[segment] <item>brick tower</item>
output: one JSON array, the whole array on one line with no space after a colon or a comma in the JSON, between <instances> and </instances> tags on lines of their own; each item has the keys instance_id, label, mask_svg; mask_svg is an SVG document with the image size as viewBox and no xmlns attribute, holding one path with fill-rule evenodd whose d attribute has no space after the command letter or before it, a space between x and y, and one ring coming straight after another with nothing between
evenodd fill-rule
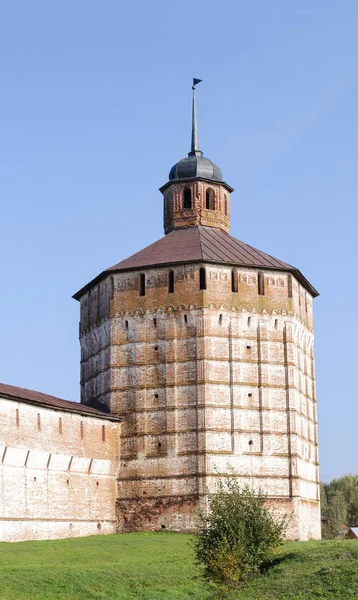
<instances>
[{"instance_id":1,"label":"brick tower","mask_svg":"<svg viewBox=\"0 0 358 600\"><path fill-rule=\"evenodd\" d=\"M73 296L81 303L80 332L81 356L81 402L123 416L117 507L119 531L163 529L181 531L193 529L197 509L203 505L206 487L212 488L217 477L232 470L243 483L264 491L279 512L292 512L288 536L294 539L320 538L320 526L317 427L313 341L312 298L319 294L297 269L230 236L230 196L233 189L223 181L220 169L203 155L199 148L196 121L195 92L193 92L192 150L171 169L168 182L161 188L164 199L164 237L139 252L104 271Z\"/></svg>"}]
</instances>

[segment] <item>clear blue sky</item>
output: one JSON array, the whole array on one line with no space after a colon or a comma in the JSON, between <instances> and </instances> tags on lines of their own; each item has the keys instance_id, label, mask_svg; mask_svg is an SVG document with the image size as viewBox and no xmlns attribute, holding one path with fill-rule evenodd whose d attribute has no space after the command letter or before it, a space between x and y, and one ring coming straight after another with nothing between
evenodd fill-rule
<instances>
[{"instance_id":1,"label":"clear blue sky","mask_svg":"<svg viewBox=\"0 0 358 600\"><path fill-rule=\"evenodd\" d=\"M221 167L226 181L236 189L232 197L232 235L300 268L322 295L315 301L316 351L321 473L324 481L347 472L358 473L357 433L358 421L356 373L358 328L354 305L358 294L357 259L357 176L358 4L355 0L241 1L122 2L14 0L0 3L0 166L1 238L0 381L43 391L68 399L79 400L78 304L70 296L105 268L162 236L162 197L157 188L166 182L170 166L189 151L191 77L204 79L198 90L199 137L203 152Z\"/></svg>"}]
</instances>

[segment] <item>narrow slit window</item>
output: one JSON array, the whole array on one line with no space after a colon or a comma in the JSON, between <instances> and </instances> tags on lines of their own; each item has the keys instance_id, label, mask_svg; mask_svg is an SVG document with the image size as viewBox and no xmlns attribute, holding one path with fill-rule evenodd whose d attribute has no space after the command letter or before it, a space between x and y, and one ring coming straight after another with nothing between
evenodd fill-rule
<instances>
[{"instance_id":1,"label":"narrow slit window","mask_svg":"<svg viewBox=\"0 0 358 600\"><path fill-rule=\"evenodd\" d=\"M80 423L80 436L82 440L84 437L84 426L82 420Z\"/></svg>"},{"instance_id":2,"label":"narrow slit window","mask_svg":"<svg viewBox=\"0 0 358 600\"><path fill-rule=\"evenodd\" d=\"M260 272L258 274L258 293L259 295L263 295L265 294L264 283L264 273Z\"/></svg>"},{"instance_id":3,"label":"narrow slit window","mask_svg":"<svg viewBox=\"0 0 358 600\"><path fill-rule=\"evenodd\" d=\"M200 290L206 290L206 271L204 267L200 268L199 276L200 280Z\"/></svg>"},{"instance_id":4,"label":"narrow slit window","mask_svg":"<svg viewBox=\"0 0 358 600\"><path fill-rule=\"evenodd\" d=\"M59 421L59 434L62 435L62 430L63 432L62 425L62 419L60 416Z\"/></svg>"},{"instance_id":5,"label":"narrow slit window","mask_svg":"<svg viewBox=\"0 0 358 600\"><path fill-rule=\"evenodd\" d=\"M288 298L292 298L292 276L290 273L288 276Z\"/></svg>"},{"instance_id":6,"label":"narrow slit window","mask_svg":"<svg viewBox=\"0 0 358 600\"><path fill-rule=\"evenodd\" d=\"M16 409L16 426L19 427L20 422L19 409Z\"/></svg>"},{"instance_id":7,"label":"narrow slit window","mask_svg":"<svg viewBox=\"0 0 358 600\"><path fill-rule=\"evenodd\" d=\"M40 432L41 429L41 417L39 413L37 415L37 427Z\"/></svg>"},{"instance_id":8,"label":"narrow slit window","mask_svg":"<svg viewBox=\"0 0 358 600\"><path fill-rule=\"evenodd\" d=\"M155 318L153 318L153 325L155 329L157 326L157 319Z\"/></svg>"},{"instance_id":9,"label":"narrow slit window","mask_svg":"<svg viewBox=\"0 0 358 600\"><path fill-rule=\"evenodd\" d=\"M105 427L103 424L102 429L102 441L104 442L106 439L106 434Z\"/></svg>"},{"instance_id":10,"label":"narrow slit window","mask_svg":"<svg viewBox=\"0 0 358 600\"><path fill-rule=\"evenodd\" d=\"M143 273L141 273L139 277L139 296L145 296L145 274Z\"/></svg>"},{"instance_id":11,"label":"narrow slit window","mask_svg":"<svg viewBox=\"0 0 358 600\"><path fill-rule=\"evenodd\" d=\"M275 319L275 324L274 325L276 331L278 328L278 319Z\"/></svg>"},{"instance_id":12,"label":"narrow slit window","mask_svg":"<svg viewBox=\"0 0 358 600\"><path fill-rule=\"evenodd\" d=\"M188 318L186 314L184 314L184 324L187 325L188 323Z\"/></svg>"},{"instance_id":13,"label":"narrow slit window","mask_svg":"<svg viewBox=\"0 0 358 600\"><path fill-rule=\"evenodd\" d=\"M189 188L185 188L183 195L183 208L186 209L191 209L192 207L191 191Z\"/></svg>"},{"instance_id":14,"label":"narrow slit window","mask_svg":"<svg viewBox=\"0 0 358 600\"><path fill-rule=\"evenodd\" d=\"M249 329L251 326L251 318L249 315L247 322L247 325Z\"/></svg>"},{"instance_id":15,"label":"narrow slit window","mask_svg":"<svg viewBox=\"0 0 358 600\"><path fill-rule=\"evenodd\" d=\"M219 320L219 325L222 326L223 319L223 315L221 314L220 313Z\"/></svg>"},{"instance_id":16,"label":"narrow slit window","mask_svg":"<svg viewBox=\"0 0 358 600\"><path fill-rule=\"evenodd\" d=\"M168 276L168 293L174 293L174 271L172 270L170 270Z\"/></svg>"},{"instance_id":17,"label":"narrow slit window","mask_svg":"<svg viewBox=\"0 0 358 600\"><path fill-rule=\"evenodd\" d=\"M238 274L236 269L233 269L231 273L232 292L235 293L239 292L238 291Z\"/></svg>"},{"instance_id":18,"label":"narrow slit window","mask_svg":"<svg viewBox=\"0 0 358 600\"><path fill-rule=\"evenodd\" d=\"M125 328L127 331L129 327L128 320L125 320Z\"/></svg>"}]
</instances>

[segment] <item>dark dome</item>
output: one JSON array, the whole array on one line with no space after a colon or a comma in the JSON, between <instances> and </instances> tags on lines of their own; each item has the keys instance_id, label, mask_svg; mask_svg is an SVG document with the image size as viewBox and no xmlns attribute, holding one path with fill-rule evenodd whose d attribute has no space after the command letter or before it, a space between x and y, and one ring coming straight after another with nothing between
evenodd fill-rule
<instances>
[{"instance_id":1,"label":"dark dome","mask_svg":"<svg viewBox=\"0 0 358 600\"><path fill-rule=\"evenodd\" d=\"M169 180L193 178L200 178L209 179L215 181L222 181L222 174L220 168L210 160L201 156L189 156L180 160L171 168L169 175Z\"/></svg>"}]
</instances>

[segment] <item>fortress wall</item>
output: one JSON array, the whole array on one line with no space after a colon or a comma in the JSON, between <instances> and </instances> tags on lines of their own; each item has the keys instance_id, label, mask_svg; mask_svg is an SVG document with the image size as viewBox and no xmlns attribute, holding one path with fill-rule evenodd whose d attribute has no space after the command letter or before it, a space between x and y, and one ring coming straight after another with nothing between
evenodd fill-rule
<instances>
[{"instance_id":1,"label":"fortress wall","mask_svg":"<svg viewBox=\"0 0 358 600\"><path fill-rule=\"evenodd\" d=\"M17 541L29 539L49 539L107 533L114 533L116 529L115 505L116 499L116 479L119 457L120 423L96 417L43 407L7 399L0 398L0 541Z\"/></svg>"}]
</instances>

